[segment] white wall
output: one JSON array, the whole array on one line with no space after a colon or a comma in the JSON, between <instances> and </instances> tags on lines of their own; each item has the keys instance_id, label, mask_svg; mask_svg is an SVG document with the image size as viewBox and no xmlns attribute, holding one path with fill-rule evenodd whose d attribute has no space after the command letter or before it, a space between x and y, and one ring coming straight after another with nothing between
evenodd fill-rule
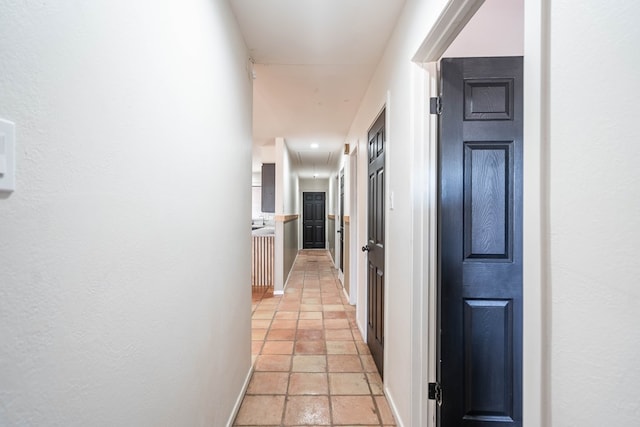
<instances>
[{"instance_id":1,"label":"white wall","mask_svg":"<svg viewBox=\"0 0 640 427\"><path fill-rule=\"evenodd\" d=\"M571 0L551 3L550 49L549 150L548 177L551 304L551 405L553 426L635 426L640 416L638 385L640 381L640 313L639 263L637 256L640 246L640 129L635 122L640 113L638 101L640 56L637 44L640 39L640 3L619 0L609 2Z\"/></svg>"},{"instance_id":2,"label":"white wall","mask_svg":"<svg viewBox=\"0 0 640 427\"><path fill-rule=\"evenodd\" d=\"M226 2L199 0L184 2L142 0L134 2L52 0L47 2L4 2L0 8L0 117L14 121L17 127L17 192L0 200L0 425L131 426L221 426L227 424L250 369L250 251L251 85L246 72L246 50Z\"/></svg>"},{"instance_id":3,"label":"white wall","mask_svg":"<svg viewBox=\"0 0 640 427\"><path fill-rule=\"evenodd\" d=\"M276 214L286 215L293 214L297 214L299 211L298 177L292 168L291 154L284 138L277 137L275 142L276 150Z\"/></svg>"},{"instance_id":4,"label":"white wall","mask_svg":"<svg viewBox=\"0 0 640 427\"><path fill-rule=\"evenodd\" d=\"M524 17L524 0L486 0L483 4L453 41L442 57L499 56L521 56L524 52L524 31L523 27Z\"/></svg>"},{"instance_id":5,"label":"white wall","mask_svg":"<svg viewBox=\"0 0 640 427\"><path fill-rule=\"evenodd\" d=\"M283 222L282 218L278 219L279 216L299 214L299 179L292 167L291 153L284 138L278 137L275 142L276 158L276 213L275 236L275 276L274 293L282 294L290 271L297 256L299 236L297 223L299 219L293 220L296 222Z\"/></svg>"},{"instance_id":6,"label":"white wall","mask_svg":"<svg viewBox=\"0 0 640 427\"><path fill-rule=\"evenodd\" d=\"M417 111L413 109L413 98L418 95L415 78L418 67L411 59L444 5L444 1L429 2L410 0L406 4L398 23L349 132L348 141L358 143L358 198L357 241L352 242L357 248L366 244L367 222L367 131L385 105L387 109L386 189L386 212L385 273L387 290L385 334L385 391L398 419L399 425L413 426L411 415L412 397L412 304L412 208L412 181L413 147L415 143L425 144L425 140L416 141L414 130ZM366 254L357 251L358 282L357 287L357 317L360 330L365 335L366 315ZM389 197L394 192L394 209L390 210Z\"/></svg>"}]
</instances>

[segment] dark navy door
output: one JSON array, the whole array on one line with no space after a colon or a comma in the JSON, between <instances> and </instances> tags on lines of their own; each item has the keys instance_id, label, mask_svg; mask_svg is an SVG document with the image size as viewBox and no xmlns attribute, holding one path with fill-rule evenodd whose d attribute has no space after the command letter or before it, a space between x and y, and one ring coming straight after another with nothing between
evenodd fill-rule
<instances>
[{"instance_id":1,"label":"dark navy door","mask_svg":"<svg viewBox=\"0 0 640 427\"><path fill-rule=\"evenodd\" d=\"M382 377L384 374L384 325L385 277L384 273L385 265L385 188L384 179L386 138L385 125L385 110L383 110L368 132L368 237L367 244L361 250L368 252L367 265L367 343L375 363Z\"/></svg>"},{"instance_id":2,"label":"dark navy door","mask_svg":"<svg viewBox=\"0 0 640 427\"><path fill-rule=\"evenodd\" d=\"M325 248L325 193L321 192L303 192L303 248Z\"/></svg>"},{"instance_id":3,"label":"dark navy door","mask_svg":"<svg viewBox=\"0 0 640 427\"><path fill-rule=\"evenodd\" d=\"M340 249L339 268L340 272L344 273L344 170L341 170L339 176L339 210L340 220L338 234L339 232Z\"/></svg>"},{"instance_id":4,"label":"dark navy door","mask_svg":"<svg viewBox=\"0 0 640 427\"><path fill-rule=\"evenodd\" d=\"M441 63L442 88L440 126L439 167L439 242L440 304L439 381L441 385L443 402L438 414L439 425L443 427L491 427L522 426L522 150L523 100L522 57L517 57L443 59Z\"/></svg>"}]
</instances>

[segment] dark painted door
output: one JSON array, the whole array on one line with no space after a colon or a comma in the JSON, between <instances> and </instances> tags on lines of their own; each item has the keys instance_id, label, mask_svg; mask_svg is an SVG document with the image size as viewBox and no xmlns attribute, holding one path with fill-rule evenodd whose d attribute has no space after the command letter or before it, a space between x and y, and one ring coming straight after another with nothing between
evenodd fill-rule
<instances>
[{"instance_id":1,"label":"dark painted door","mask_svg":"<svg viewBox=\"0 0 640 427\"><path fill-rule=\"evenodd\" d=\"M303 192L303 248L307 249L312 248L325 248L325 193L321 192Z\"/></svg>"},{"instance_id":2,"label":"dark painted door","mask_svg":"<svg viewBox=\"0 0 640 427\"><path fill-rule=\"evenodd\" d=\"M441 63L442 87L442 112L440 118L439 244L440 280L440 360L439 379L442 389L443 402L439 412L440 427L463 427L522 426L522 146L523 100L522 57L498 58L471 58L443 59Z\"/></svg>"},{"instance_id":3,"label":"dark painted door","mask_svg":"<svg viewBox=\"0 0 640 427\"><path fill-rule=\"evenodd\" d=\"M384 325L384 304L385 288L384 265L384 235L385 231L384 204L385 194L384 185L385 149L386 140L385 129L385 112L383 111L374 123L368 133L368 241L363 250L368 251L367 296L367 343L381 376L383 373Z\"/></svg>"},{"instance_id":4,"label":"dark painted door","mask_svg":"<svg viewBox=\"0 0 640 427\"><path fill-rule=\"evenodd\" d=\"M340 206L339 210L340 214L340 223L338 232L340 237L340 251L339 268L341 272L344 272L344 209L344 170L341 170L339 178L339 191L340 195L339 200Z\"/></svg>"}]
</instances>

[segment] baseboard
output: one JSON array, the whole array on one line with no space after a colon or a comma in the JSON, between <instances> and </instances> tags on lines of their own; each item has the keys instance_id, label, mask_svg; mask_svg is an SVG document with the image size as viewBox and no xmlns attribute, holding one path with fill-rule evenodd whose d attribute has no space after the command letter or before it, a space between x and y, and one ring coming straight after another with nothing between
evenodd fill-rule
<instances>
[{"instance_id":1,"label":"baseboard","mask_svg":"<svg viewBox=\"0 0 640 427\"><path fill-rule=\"evenodd\" d=\"M385 385L384 389L384 393L392 413L395 419L397 427L403 427L406 425L402 422L404 421L399 417L397 407L393 398L389 392L388 388Z\"/></svg>"},{"instance_id":2,"label":"baseboard","mask_svg":"<svg viewBox=\"0 0 640 427\"><path fill-rule=\"evenodd\" d=\"M284 292L288 285L289 280L293 271L299 255L300 254L300 250L298 250L298 251L295 258L291 268L288 273L287 278L283 286L283 290L279 291L274 291L273 294L276 295L284 295Z\"/></svg>"},{"instance_id":3,"label":"baseboard","mask_svg":"<svg viewBox=\"0 0 640 427\"><path fill-rule=\"evenodd\" d=\"M350 297L346 290L346 289L343 285L342 288L343 293L345 296L350 305L354 305L350 303Z\"/></svg>"},{"instance_id":4,"label":"baseboard","mask_svg":"<svg viewBox=\"0 0 640 427\"><path fill-rule=\"evenodd\" d=\"M326 250L328 254L330 259L331 259L332 264L335 268L335 264L336 264L333 256L332 255L330 250L328 249L324 249ZM328 248L328 242L326 245L326 248Z\"/></svg>"},{"instance_id":5,"label":"baseboard","mask_svg":"<svg viewBox=\"0 0 640 427\"><path fill-rule=\"evenodd\" d=\"M356 316L356 325L366 345L367 341L366 328L363 328L363 327L360 323L357 317L357 313ZM366 323L366 320L365 321Z\"/></svg>"},{"instance_id":6,"label":"baseboard","mask_svg":"<svg viewBox=\"0 0 640 427\"><path fill-rule=\"evenodd\" d=\"M240 393L237 399L232 412L228 421L226 424L226 427L232 427L233 423L234 422L242 403L244 397L251 379L253 372L254 368L252 364L249 370L246 378Z\"/></svg>"}]
</instances>

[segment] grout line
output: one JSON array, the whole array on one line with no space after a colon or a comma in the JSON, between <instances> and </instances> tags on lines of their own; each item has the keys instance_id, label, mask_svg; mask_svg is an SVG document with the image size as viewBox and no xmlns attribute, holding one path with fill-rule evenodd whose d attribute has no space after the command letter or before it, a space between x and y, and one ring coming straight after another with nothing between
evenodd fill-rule
<instances>
[{"instance_id":1,"label":"grout line","mask_svg":"<svg viewBox=\"0 0 640 427\"><path fill-rule=\"evenodd\" d=\"M302 256L297 258L295 263L304 262L304 269L294 265L295 274L291 275L294 285L289 287L282 296L269 295L268 289L261 293L258 300L252 293L253 314L258 310L269 310L273 312L266 330L261 342L259 351L255 358L262 356L269 336L273 330L274 320L294 320L292 319L275 319L280 310L280 306L286 303L291 303L297 306L293 332L292 343L288 371L260 371L261 373L276 372L288 375L280 423L283 427L289 405L290 389L293 372L293 361L296 356L323 356L325 361L324 370L320 373L324 375L327 386L326 394L303 394L294 396L321 397L327 398L328 404L330 425L333 426L334 414L334 397L349 396L369 396L373 404L379 426L383 425L382 415L378 402L379 395L374 394L372 383L375 379L375 372L369 372L365 365L364 359L369 356L364 346L357 344L364 343L351 315L352 310L346 310L350 306L347 299L340 292L339 281L335 272L328 263L326 267L319 256L314 254L314 259L309 261L309 256L301 252ZM299 329L303 304L316 305L320 306L319 315L321 325L322 337L319 341L324 345L324 354L296 354L296 344L305 340L299 340L298 332L309 329ZM336 341L352 344L355 349L355 353L342 353L330 354L327 345L327 329L325 325L327 313L324 309L326 305L343 305L344 317L331 317L331 319L347 319L347 327L342 329L349 331L349 339ZM332 394L330 379L332 374L338 375L356 373L362 376L362 380L367 384L368 394ZM360 368L355 372L349 371L341 372L330 372L329 361L329 356L356 356ZM263 306L266 298L277 298L277 303ZM262 394L257 395L278 396L283 396L279 394ZM290 340L279 339L270 341L278 342ZM298 372L302 374L309 374L313 372ZM319 299L319 303L313 301ZM299 279L300 283L295 285Z\"/></svg>"}]
</instances>

